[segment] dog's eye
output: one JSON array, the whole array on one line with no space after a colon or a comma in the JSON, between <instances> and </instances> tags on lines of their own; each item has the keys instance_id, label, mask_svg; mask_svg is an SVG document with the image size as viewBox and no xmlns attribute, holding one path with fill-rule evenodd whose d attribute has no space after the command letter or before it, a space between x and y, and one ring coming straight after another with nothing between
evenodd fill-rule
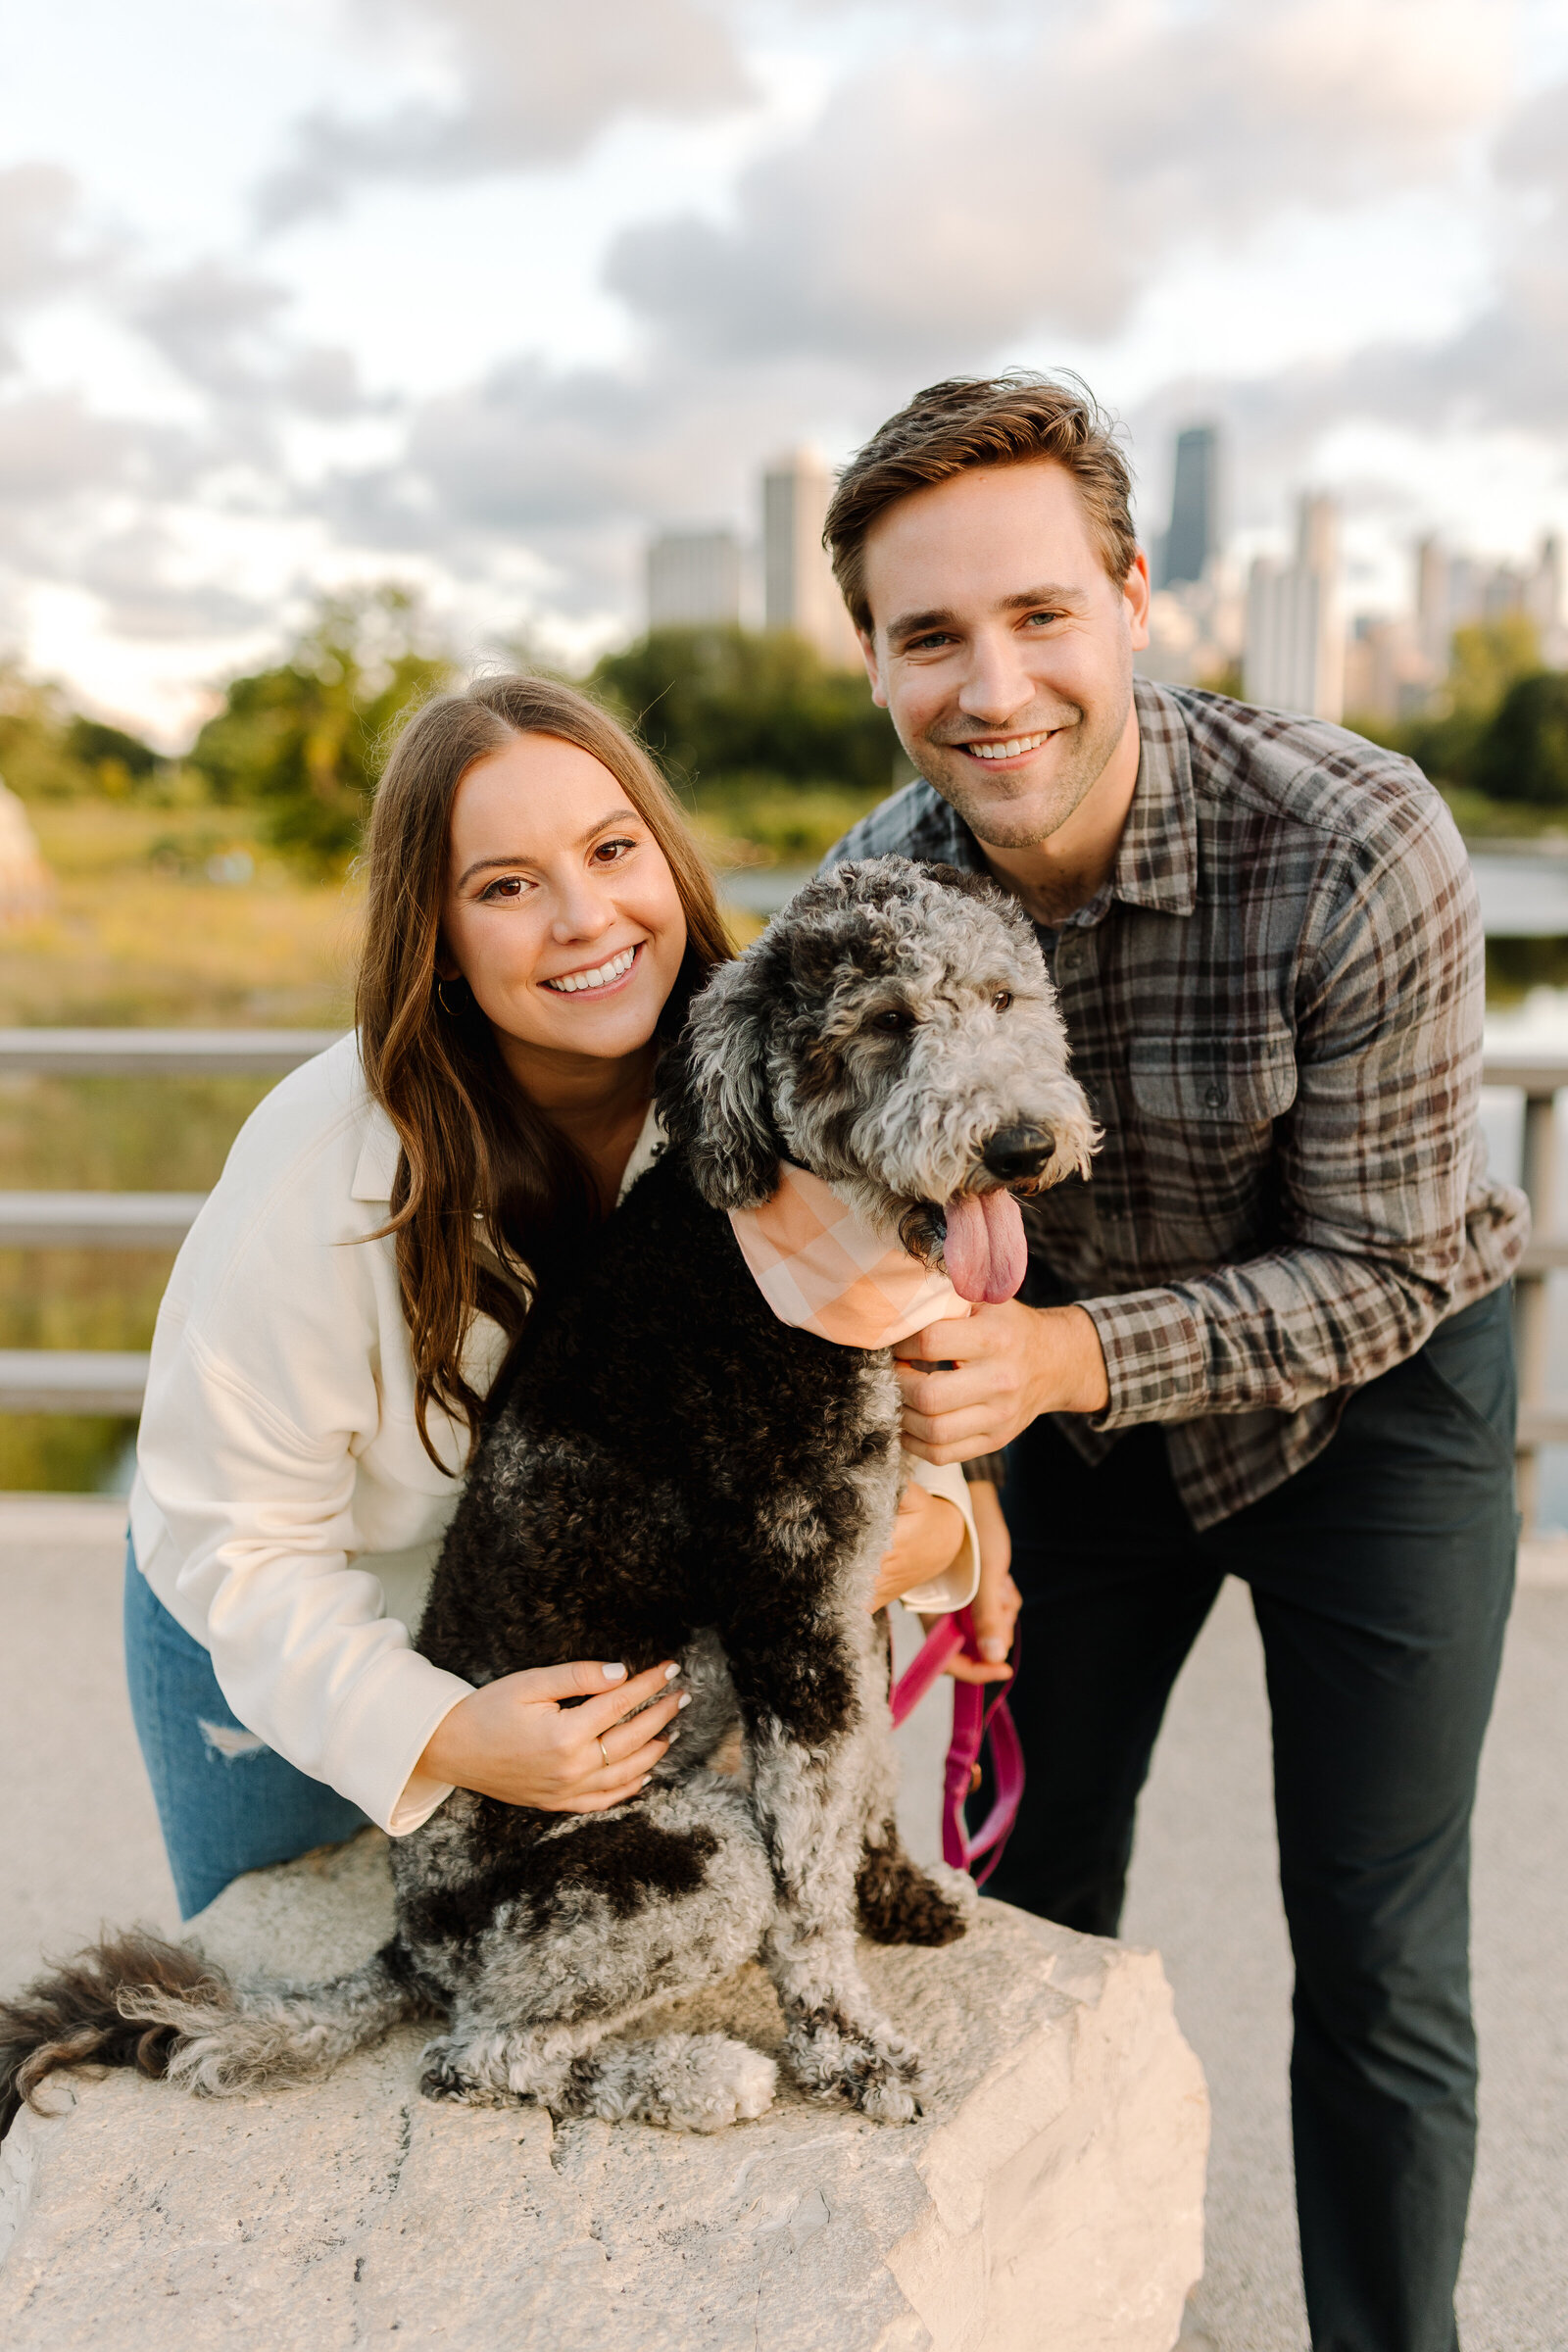
<instances>
[{"instance_id":1,"label":"dog's eye","mask_svg":"<svg viewBox=\"0 0 1568 2352\"><path fill-rule=\"evenodd\" d=\"M884 1034L903 1034L907 1032L912 1025L911 1015L902 1008L889 1007L872 1015L868 1025L872 1030Z\"/></svg>"},{"instance_id":2,"label":"dog's eye","mask_svg":"<svg viewBox=\"0 0 1568 2352\"><path fill-rule=\"evenodd\" d=\"M1013 1001L1012 995L1004 989L996 993L993 1000L994 1007L1000 1014L1005 1011L1010 1007Z\"/></svg>"}]
</instances>

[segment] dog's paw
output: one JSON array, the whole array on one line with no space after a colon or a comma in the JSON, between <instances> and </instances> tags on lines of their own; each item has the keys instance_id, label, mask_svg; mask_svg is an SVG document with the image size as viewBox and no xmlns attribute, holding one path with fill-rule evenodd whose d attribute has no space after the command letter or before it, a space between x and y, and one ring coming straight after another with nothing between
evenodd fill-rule
<instances>
[{"instance_id":1,"label":"dog's paw","mask_svg":"<svg viewBox=\"0 0 1568 2352\"><path fill-rule=\"evenodd\" d=\"M885 2027L860 2028L837 2015L818 2013L790 2029L785 2046L792 2073L808 2094L825 2101L844 2101L873 2120L900 2125L919 2116L920 2061L918 2051Z\"/></svg>"},{"instance_id":2,"label":"dog's paw","mask_svg":"<svg viewBox=\"0 0 1568 2352\"><path fill-rule=\"evenodd\" d=\"M778 2076L774 2062L750 2045L719 2034L662 2035L652 2039L605 2042L595 2051L590 2067L581 2070L586 2107L608 2121L636 2120L682 2132L712 2132L762 2115L772 2104Z\"/></svg>"},{"instance_id":3,"label":"dog's paw","mask_svg":"<svg viewBox=\"0 0 1568 2352\"><path fill-rule=\"evenodd\" d=\"M519 2104L518 2095L470 2072L458 2061L458 2046L449 2035L430 2040L422 2054L423 2065L419 2084L421 2095L432 2100L446 2100L486 2107Z\"/></svg>"}]
</instances>

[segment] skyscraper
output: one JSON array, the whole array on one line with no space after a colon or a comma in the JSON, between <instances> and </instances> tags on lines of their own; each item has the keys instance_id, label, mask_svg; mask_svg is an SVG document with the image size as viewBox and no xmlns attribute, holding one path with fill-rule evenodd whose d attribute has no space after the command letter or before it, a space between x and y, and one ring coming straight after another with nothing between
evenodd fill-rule
<instances>
[{"instance_id":1,"label":"skyscraper","mask_svg":"<svg viewBox=\"0 0 1568 2352\"><path fill-rule=\"evenodd\" d=\"M1177 435L1170 525L1162 543L1159 587L1200 581L1218 545L1217 482L1218 435L1213 425L1202 425L1186 428Z\"/></svg>"},{"instance_id":2,"label":"skyscraper","mask_svg":"<svg viewBox=\"0 0 1568 2352\"><path fill-rule=\"evenodd\" d=\"M820 539L833 485L825 464L813 451L799 449L786 455L764 472L762 483L764 626L768 629L792 629L812 643L825 662L837 666L856 666L859 661L858 642Z\"/></svg>"},{"instance_id":3,"label":"skyscraper","mask_svg":"<svg viewBox=\"0 0 1568 2352\"><path fill-rule=\"evenodd\" d=\"M648 547L648 624L650 628L737 624L740 617L741 586L741 551L734 533L725 529L667 533L657 536Z\"/></svg>"},{"instance_id":4,"label":"skyscraper","mask_svg":"<svg viewBox=\"0 0 1568 2352\"><path fill-rule=\"evenodd\" d=\"M1338 509L1332 498L1308 495L1299 502L1295 561L1285 565L1263 557L1253 563L1249 580L1244 656L1244 694L1250 703L1338 721L1344 710L1345 636L1339 597Z\"/></svg>"}]
</instances>

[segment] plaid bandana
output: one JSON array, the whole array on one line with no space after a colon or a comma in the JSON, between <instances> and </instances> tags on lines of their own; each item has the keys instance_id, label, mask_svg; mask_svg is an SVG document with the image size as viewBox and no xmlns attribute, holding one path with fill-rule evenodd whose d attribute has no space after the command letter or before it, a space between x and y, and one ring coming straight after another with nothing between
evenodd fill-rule
<instances>
[{"instance_id":1,"label":"plaid bandana","mask_svg":"<svg viewBox=\"0 0 1568 2352\"><path fill-rule=\"evenodd\" d=\"M844 1202L829 1184L798 1166L782 1161L779 1191L760 1208L728 1212L739 1246L766 1302L781 1321L835 1343L868 1349L886 1348L940 1319L959 1319L971 1311L945 1275L932 1271L886 1233L873 1228Z\"/></svg>"}]
</instances>

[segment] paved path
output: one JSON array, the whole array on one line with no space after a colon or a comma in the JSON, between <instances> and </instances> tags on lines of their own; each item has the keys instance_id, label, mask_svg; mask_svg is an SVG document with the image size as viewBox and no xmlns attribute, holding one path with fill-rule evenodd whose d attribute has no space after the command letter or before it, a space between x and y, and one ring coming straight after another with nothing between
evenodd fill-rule
<instances>
[{"instance_id":1,"label":"paved path","mask_svg":"<svg viewBox=\"0 0 1568 2352\"><path fill-rule=\"evenodd\" d=\"M1208 2275L1194 2306L1190 2343L1223 2352L1300 2352L1306 2341L1296 2270L1285 2093L1290 1970L1274 1876L1266 1718L1258 1647L1244 1591L1230 1585L1180 1681L1144 1807L1126 1932L1163 1951L1186 2031L1208 2070L1216 2121L1209 2196ZM1568 1582L1559 1557L1545 1566L1559 1587L1521 1592L1485 1768L1477 1834L1476 1978L1485 2065L1483 2152L1460 2304L1465 2352L1568 2352L1568 2006L1561 1987L1568 1899ZM0 1652L6 1660L6 1704L0 1711L0 1775L11 1798L0 1863L0 1984L14 1984L35 1968L41 1946L62 1950L105 1922L174 1925L173 1899L119 1672L120 1547L114 1514L97 1505L0 1503ZM930 1849L943 1736L940 1699L930 1700L905 1736L910 1841Z\"/></svg>"}]
</instances>

